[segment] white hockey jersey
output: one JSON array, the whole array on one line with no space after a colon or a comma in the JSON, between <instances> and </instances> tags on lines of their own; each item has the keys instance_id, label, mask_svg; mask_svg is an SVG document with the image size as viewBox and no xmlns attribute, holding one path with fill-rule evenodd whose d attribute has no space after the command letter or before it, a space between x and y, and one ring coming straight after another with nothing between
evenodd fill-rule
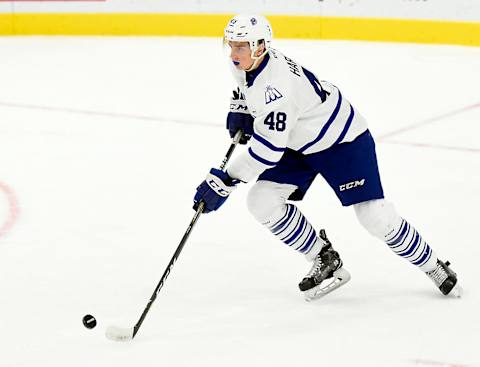
<instances>
[{"instance_id":1,"label":"white hockey jersey","mask_svg":"<svg viewBox=\"0 0 480 367\"><path fill-rule=\"evenodd\" d=\"M234 160L227 170L230 176L247 182L260 174L265 170L276 165L287 148L306 154L312 154L326 149L336 144L352 141L367 129L367 122L349 103L335 86L325 81L319 81L315 75L278 51L271 48L262 63L257 69L249 73L238 70L232 66L232 71L241 91L244 95L249 112L254 118L254 133L250 141L248 151L242 154Z\"/></svg>"}]
</instances>

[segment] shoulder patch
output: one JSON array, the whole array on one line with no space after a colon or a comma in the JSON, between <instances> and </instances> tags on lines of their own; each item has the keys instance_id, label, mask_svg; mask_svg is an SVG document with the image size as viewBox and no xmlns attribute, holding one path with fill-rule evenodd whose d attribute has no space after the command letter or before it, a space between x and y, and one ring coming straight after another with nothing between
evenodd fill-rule
<instances>
[{"instance_id":1,"label":"shoulder patch","mask_svg":"<svg viewBox=\"0 0 480 367\"><path fill-rule=\"evenodd\" d=\"M275 88L269 85L268 84L265 90L265 103L268 104L283 97L283 95Z\"/></svg>"}]
</instances>

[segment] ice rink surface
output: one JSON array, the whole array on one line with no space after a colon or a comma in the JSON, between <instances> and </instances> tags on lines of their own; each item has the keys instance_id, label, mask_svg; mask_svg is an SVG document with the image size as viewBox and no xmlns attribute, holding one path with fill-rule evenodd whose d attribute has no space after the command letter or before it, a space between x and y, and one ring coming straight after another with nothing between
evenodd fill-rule
<instances>
[{"instance_id":1,"label":"ice rink surface","mask_svg":"<svg viewBox=\"0 0 480 367\"><path fill-rule=\"evenodd\" d=\"M315 303L306 303L296 286L310 267L304 258L280 243L251 217L244 202L251 183L239 188L219 212L202 216L134 342L117 344L104 338L106 325L134 326L193 216L192 196L211 166L219 166L230 142L224 124L232 82L219 40L178 38L0 38L0 367L177 366L333 366L337 367L480 366L480 261L478 212L480 195L480 48L379 43L278 40L272 45L333 84L367 117L375 139L385 194L401 214L414 225L442 259L451 261L466 292L462 299L444 298L425 275L395 254L359 226L352 208L342 208L331 189L319 177L299 207L317 228L325 228L353 278L346 286ZM87 312L96 316L99 325L91 331L84 328L80 319Z\"/></svg>"}]
</instances>

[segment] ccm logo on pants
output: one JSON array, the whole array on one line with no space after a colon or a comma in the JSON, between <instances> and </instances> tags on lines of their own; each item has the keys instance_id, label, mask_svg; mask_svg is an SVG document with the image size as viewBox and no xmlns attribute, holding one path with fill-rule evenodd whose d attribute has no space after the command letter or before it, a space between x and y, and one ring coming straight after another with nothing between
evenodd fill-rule
<instances>
[{"instance_id":1,"label":"ccm logo on pants","mask_svg":"<svg viewBox=\"0 0 480 367\"><path fill-rule=\"evenodd\" d=\"M343 191L351 189L359 186L363 186L365 182L365 179L361 179L360 181L353 181L339 186L340 191Z\"/></svg>"}]
</instances>

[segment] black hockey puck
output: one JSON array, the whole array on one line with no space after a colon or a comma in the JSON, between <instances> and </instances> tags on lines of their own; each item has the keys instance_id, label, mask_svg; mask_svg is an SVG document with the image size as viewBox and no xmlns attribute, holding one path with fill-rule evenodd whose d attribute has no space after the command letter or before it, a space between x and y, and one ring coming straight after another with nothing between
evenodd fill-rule
<instances>
[{"instance_id":1,"label":"black hockey puck","mask_svg":"<svg viewBox=\"0 0 480 367\"><path fill-rule=\"evenodd\" d=\"M93 329L96 326L97 322L94 316L88 314L83 317L83 323L85 327L89 329Z\"/></svg>"}]
</instances>

